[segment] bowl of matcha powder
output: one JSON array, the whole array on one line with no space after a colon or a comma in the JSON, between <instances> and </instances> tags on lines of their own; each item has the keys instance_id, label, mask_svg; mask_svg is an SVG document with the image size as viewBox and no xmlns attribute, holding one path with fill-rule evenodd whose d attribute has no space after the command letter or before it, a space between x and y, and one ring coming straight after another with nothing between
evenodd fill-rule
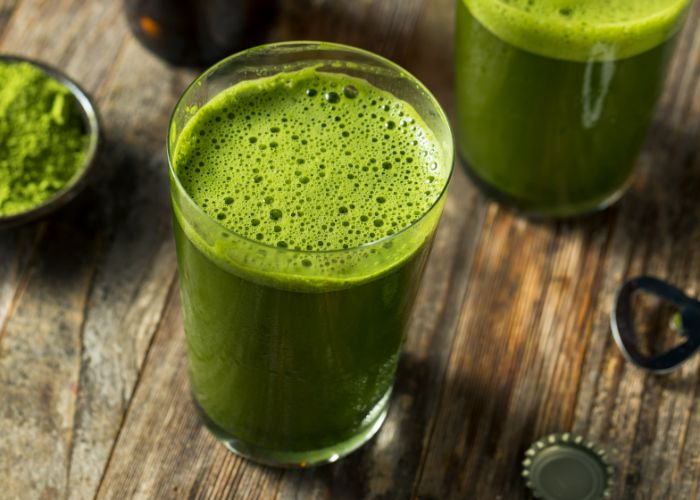
<instances>
[{"instance_id":1,"label":"bowl of matcha powder","mask_svg":"<svg viewBox=\"0 0 700 500\"><path fill-rule=\"evenodd\" d=\"M0 229L35 220L51 212L71 200L85 184L97 153L99 134L99 120L94 106L86 94L77 84L55 69L43 64L12 56L0 56Z\"/></svg>"}]
</instances>

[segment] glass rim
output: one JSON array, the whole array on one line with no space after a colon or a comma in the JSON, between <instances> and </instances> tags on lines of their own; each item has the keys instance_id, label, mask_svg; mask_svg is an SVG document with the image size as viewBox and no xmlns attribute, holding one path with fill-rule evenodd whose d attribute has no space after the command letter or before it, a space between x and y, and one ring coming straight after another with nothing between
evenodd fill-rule
<instances>
[{"instance_id":1,"label":"glass rim","mask_svg":"<svg viewBox=\"0 0 700 500\"><path fill-rule=\"evenodd\" d=\"M177 100L170 117L167 132L167 145L166 149L168 165L171 182L175 182L176 188L194 208L198 214L216 225L222 232L244 241L248 244L263 249L299 255L332 255L371 248L393 240L402 235L426 219L444 198L454 174L455 158L454 135L448 119L440 103L430 90L414 75L396 63L382 56L367 50L340 43L308 40L267 43L248 48L226 57L206 69L185 88ZM223 66L251 53L285 47L304 49L334 50L352 53L377 61L394 70L404 79L412 82L425 95L438 116L439 121L446 127L450 147L447 153L449 169L445 183L440 192L431 205L418 218L396 232L352 247L326 250L311 250L288 248L254 240L228 228L201 208L192 198L183 186L175 169L171 141L176 114L190 90ZM329 57L328 62L334 62Z\"/></svg>"}]
</instances>

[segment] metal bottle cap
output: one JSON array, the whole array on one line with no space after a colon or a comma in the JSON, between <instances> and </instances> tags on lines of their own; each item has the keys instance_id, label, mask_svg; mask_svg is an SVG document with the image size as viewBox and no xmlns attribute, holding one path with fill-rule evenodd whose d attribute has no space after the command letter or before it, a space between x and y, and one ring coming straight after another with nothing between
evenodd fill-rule
<instances>
[{"instance_id":1,"label":"metal bottle cap","mask_svg":"<svg viewBox=\"0 0 700 500\"><path fill-rule=\"evenodd\" d=\"M546 500L596 500L609 498L613 479L614 469L607 459L605 452L590 442L585 442L582 437L567 433L550 435L534 443L525 454L522 474L534 497Z\"/></svg>"}]
</instances>

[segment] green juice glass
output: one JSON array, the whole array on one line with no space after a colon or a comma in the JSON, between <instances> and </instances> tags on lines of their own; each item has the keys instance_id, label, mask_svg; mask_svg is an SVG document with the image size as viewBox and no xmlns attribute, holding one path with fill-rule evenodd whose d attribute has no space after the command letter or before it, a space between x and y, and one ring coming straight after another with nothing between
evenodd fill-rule
<instances>
[{"instance_id":1,"label":"green juice glass","mask_svg":"<svg viewBox=\"0 0 700 500\"><path fill-rule=\"evenodd\" d=\"M392 62L362 50L335 44L312 42L289 42L256 47L225 59L202 74L182 95L171 118L168 146L173 213L190 381L195 404L208 428L229 450L260 463L278 466L301 467L332 462L358 448L377 432L385 418L408 320L443 207L453 164L453 142L447 119L436 100L420 82ZM213 197L198 200L200 174L221 167L235 171L213 190L232 193L222 199L220 214L212 211ZM389 219L380 219L382 207L394 203L395 210L409 209L435 178L434 199L410 213L410 222L387 230ZM329 222L324 248L300 244L306 227L325 217ZM270 203L270 217L252 218L257 234L225 224ZM432 172L417 189L400 186L414 164L429 160L425 167ZM394 143L394 132L411 129L423 139L406 142L415 154ZM383 175L394 175L386 200L372 191ZM217 124L237 119L248 109L249 114L216 138ZM279 111L305 99L311 104L300 113ZM208 164L224 148L235 160ZM364 152L384 148L392 154L370 159ZM373 192L366 203L352 203L365 189ZM305 222L284 237L291 223L303 216ZM332 235L349 227L352 241ZM324 211L338 201L338 217ZM337 125L336 135L315 136ZM304 148L315 149L305 157L293 156ZM294 208L292 198L305 200L306 205ZM247 162L261 166L246 174ZM382 133L374 134L374 123L381 124ZM255 191L267 181L269 190ZM308 87L304 95L295 91ZM323 164L316 158L327 155Z\"/></svg>"},{"instance_id":2,"label":"green juice glass","mask_svg":"<svg viewBox=\"0 0 700 500\"><path fill-rule=\"evenodd\" d=\"M605 208L621 196L629 182L639 152L652 119L678 33L686 16L691 0L457 0L456 52L457 146L469 174L486 192L527 212L545 216L572 216Z\"/></svg>"}]
</instances>

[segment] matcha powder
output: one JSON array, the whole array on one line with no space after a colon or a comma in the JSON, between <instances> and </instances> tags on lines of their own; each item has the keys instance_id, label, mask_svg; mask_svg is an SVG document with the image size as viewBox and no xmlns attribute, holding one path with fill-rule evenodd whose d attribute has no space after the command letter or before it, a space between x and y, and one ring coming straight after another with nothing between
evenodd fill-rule
<instances>
[{"instance_id":1,"label":"matcha powder","mask_svg":"<svg viewBox=\"0 0 700 500\"><path fill-rule=\"evenodd\" d=\"M29 63L0 63L0 217L8 216L27 211L40 205L64 187L75 175L83 164L88 139L85 133L77 101L66 87Z\"/></svg>"}]
</instances>

